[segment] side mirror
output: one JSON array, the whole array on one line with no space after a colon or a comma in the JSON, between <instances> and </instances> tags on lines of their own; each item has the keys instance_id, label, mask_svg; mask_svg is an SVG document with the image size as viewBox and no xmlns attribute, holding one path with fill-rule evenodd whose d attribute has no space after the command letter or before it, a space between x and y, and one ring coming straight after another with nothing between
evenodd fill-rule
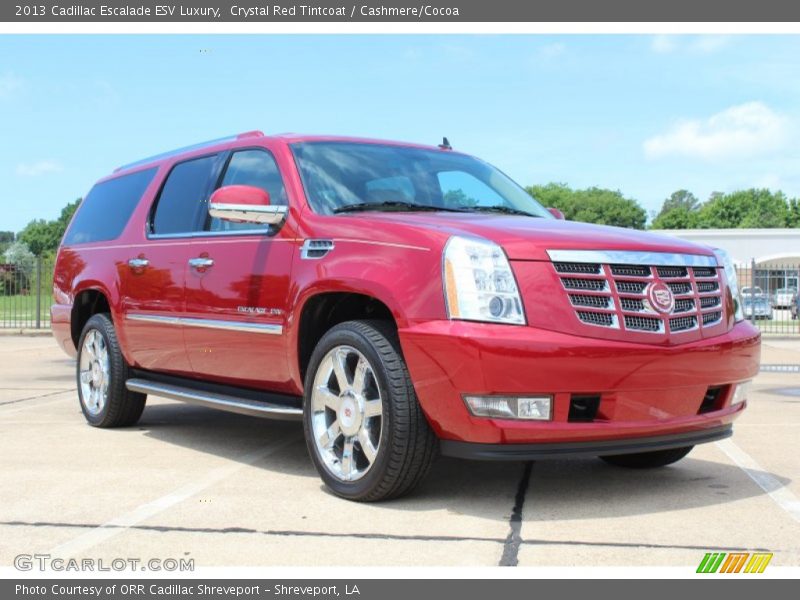
<instances>
[{"instance_id":1,"label":"side mirror","mask_svg":"<svg viewBox=\"0 0 800 600\"><path fill-rule=\"evenodd\" d=\"M270 204L270 197L267 192L257 187L244 185L232 185L219 188L212 194L209 204L209 215L223 220L239 223L250 223L266 225L278 225L282 223L288 210L288 206L276 206Z\"/></svg>"},{"instance_id":2,"label":"side mirror","mask_svg":"<svg viewBox=\"0 0 800 600\"><path fill-rule=\"evenodd\" d=\"M562 211L556 208L550 207L546 209L557 219L560 220L565 220L565 216Z\"/></svg>"}]
</instances>

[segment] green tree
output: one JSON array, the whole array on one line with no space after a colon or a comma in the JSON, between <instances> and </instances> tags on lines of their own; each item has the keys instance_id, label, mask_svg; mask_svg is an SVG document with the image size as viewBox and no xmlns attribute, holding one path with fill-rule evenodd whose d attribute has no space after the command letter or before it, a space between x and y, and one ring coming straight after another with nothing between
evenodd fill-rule
<instances>
[{"instance_id":1,"label":"green tree","mask_svg":"<svg viewBox=\"0 0 800 600\"><path fill-rule=\"evenodd\" d=\"M665 200L660 211L651 224L651 229L687 229L696 227L698 219L698 210L700 203L698 199L689 191L682 189L672 193L670 197Z\"/></svg>"},{"instance_id":2,"label":"green tree","mask_svg":"<svg viewBox=\"0 0 800 600\"><path fill-rule=\"evenodd\" d=\"M74 214L82 201L82 198L79 198L74 201L66 205L61 211L58 221L63 227L65 231L69 224Z\"/></svg>"},{"instance_id":3,"label":"green tree","mask_svg":"<svg viewBox=\"0 0 800 600\"><path fill-rule=\"evenodd\" d=\"M63 208L58 218L50 221L42 219L32 221L20 232L18 239L26 244L32 253L37 256L42 256L55 253L71 218L81 201L79 198Z\"/></svg>"},{"instance_id":4,"label":"green tree","mask_svg":"<svg viewBox=\"0 0 800 600\"><path fill-rule=\"evenodd\" d=\"M725 194L716 193L699 209L697 227L702 228L775 228L788 226L791 220L790 208L786 197L781 191L773 192L767 189L752 189L741 190Z\"/></svg>"},{"instance_id":5,"label":"green tree","mask_svg":"<svg viewBox=\"0 0 800 600\"><path fill-rule=\"evenodd\" d=\"M550 183L543 186L539 185L531 186L526 189L530 194L545 206L557 208L562 211L567 219L577 221L615 226L638 229L643 229L647 218L646 212L635 200L624 197L621 192L597 187L592 187L580 190L574 190L562 183Z\"/></svg>"},{"instance_id":6,"label":"green tree","mask_svg":"<svg viewBox=\"0 0 800 600\"><path fill-rule=\"evenodd\" d=\"M19 237L20 241L26 245L34 255L41 256L56 249L60 241L60 228L57 221L47 221L43 219L37 219L32 221L20 232Z\"/></svg>"},{"instance_id":7,"label":"green tree","mask_svg":"<svg viewBox=\"0 0 800 600\"><path fill-rule=\"evenodd\" d=\"M789 201L789 218L787 224L790 227L796 228L800 228L800 200L794 198Z\"/></svg>"},{"instance_id":8,"label":"green tree","mask_svg":"<svg viewBox=\"0 0 800 600\"><path fill-rule=\"evenodd\" d=\"M15 236L14 232L10 231L0 231L0 258L15 240Z\"/></svg>"},{"instance_id":9,"label":"green tree","mask_svg":"<svg viewBox=\"0 0 800 600\"><path fill-rule=\"evenodd\" d=\"M447 207L459 208L460 207L473 207L478 204L477 200L468 196L461 188L454 190L448 190L443 196L444 205Z\"/></svg>"}]
</instances>

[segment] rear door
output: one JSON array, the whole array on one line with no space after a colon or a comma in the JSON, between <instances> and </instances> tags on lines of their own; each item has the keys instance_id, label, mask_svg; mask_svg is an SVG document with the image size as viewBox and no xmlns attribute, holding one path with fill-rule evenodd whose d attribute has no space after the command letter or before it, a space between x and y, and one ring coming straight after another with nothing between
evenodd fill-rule
<instances>
[{"instance_id":1,"label":"rear door","mask_svg":"<svg viewBox=\"0 0 800 600\"><path fill-rule=\"evenodd\" d=\"M128 252L127 262L121 265L121 297L128 347L135 366L145 369L182 375L192 375L183 337L183 320L186 308L185 287L186 274L192 250L190 240L202 218L204 204L221 166L221 155L215 154L177 163L170 171L156 199L148 217L146 239L142 244L132 246Z\"/></svg>"},{"instance_id":2,"label":"rear door","mask_svg":"<svg viewBox=\"0 0 800 600\"><path fill-rule=\"evenodd\" d=\"M288 362L284 331L292 259L295 243L290 224L279 227L227 222L206 216L202 229L193 239L186 279L186 319L184 332L189 360L196 376L237 385L283 391L290 390ZM267 191L273 205L288 205L286 187L273 154L267 148L248 148L233 151L227 157L216 187L231 185L250 185Z\"/></svg>"}]
</instances>

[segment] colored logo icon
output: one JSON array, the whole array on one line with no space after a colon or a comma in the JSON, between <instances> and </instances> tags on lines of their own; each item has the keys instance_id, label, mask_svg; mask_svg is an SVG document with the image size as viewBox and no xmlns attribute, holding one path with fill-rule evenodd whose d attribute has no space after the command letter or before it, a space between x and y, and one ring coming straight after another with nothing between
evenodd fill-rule
<instances>
[{"instance_id":1,"label":"colored logo icon","mask_svg":"<svg viewBox=\"0 0 800 600\"><path fill-rule=\"evenodd\" d=\"M697 573L763 573L773 556L773 553L757 552L758 553L737 552L739 553L706 553L696 570Z\"/></svg>"}]
</instances>

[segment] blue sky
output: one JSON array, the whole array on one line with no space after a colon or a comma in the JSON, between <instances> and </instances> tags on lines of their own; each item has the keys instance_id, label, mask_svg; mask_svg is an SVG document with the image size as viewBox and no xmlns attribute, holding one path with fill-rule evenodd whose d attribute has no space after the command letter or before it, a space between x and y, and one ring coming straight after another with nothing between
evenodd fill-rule
<instances>
[{"instance_id":1,"label":"blue sky","mask_svg":"<svg viewBox=\"0 0 800 600\"><path fill-rule=\"evenodd\" d=\"M594 185L619 189L652 211L675 189L687 188L704 200L711 192L754 186L780 189L800 197L800 36L646 36L642 35L410 36L62 36L0 36L0 176L5 186L0 230L19 230L32 218L55 218L65 203L85 194L94 181L121 164L179 146L252 129L274 132L332 133L436 143L446 134L457 149L476 154L501 168L523 185L560 181L579 188Z\"/></svg>"}]
</instances>

